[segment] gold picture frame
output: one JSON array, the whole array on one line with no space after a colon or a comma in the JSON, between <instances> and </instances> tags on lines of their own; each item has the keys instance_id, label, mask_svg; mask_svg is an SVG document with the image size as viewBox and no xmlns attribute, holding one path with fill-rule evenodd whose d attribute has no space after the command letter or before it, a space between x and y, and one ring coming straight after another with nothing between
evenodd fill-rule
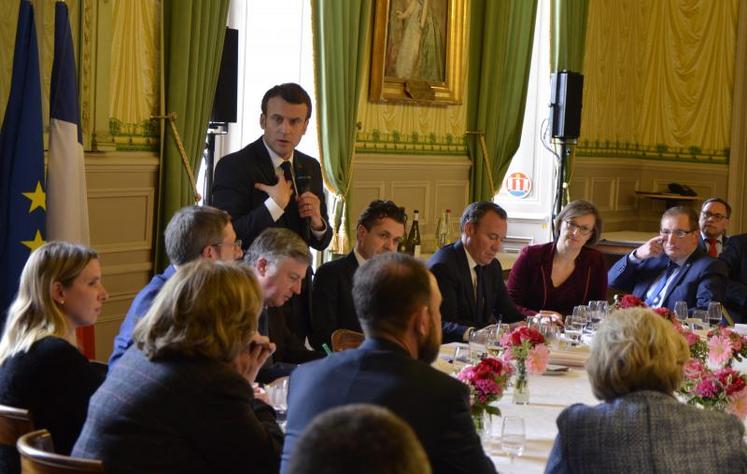
<instances>
[{"instance_id":1,"label":"gold picture frame","mask_svg":"<svg viewBox=\"0 0 747 474\"><path fill-rule=\"evenodd\" d=\"M369 100L373 102L405 102L432 105L461 104L464 76L466 0L376 0L369 94Z\"/></svg>"}]
</instances>

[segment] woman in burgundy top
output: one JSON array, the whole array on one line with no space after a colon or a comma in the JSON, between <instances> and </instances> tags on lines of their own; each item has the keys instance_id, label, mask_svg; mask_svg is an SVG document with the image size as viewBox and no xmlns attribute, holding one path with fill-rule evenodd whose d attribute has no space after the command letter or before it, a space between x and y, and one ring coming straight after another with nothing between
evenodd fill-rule
<instances>
[{"instance_id":1,"label":"woman in burgundy top","mask_svg":"<svg viewBox=\"0 0 747 474\"><path fill-rule=\"evenodd\" d=\"M563 316L571 313L574 306L587 304L591 300L607 300L607 274L604 256L598 251L588 247L596 242L601 234L602 222L597 209L589 201L577 200L566 205L555 220L555 242L525 247L512 267L508 282L508 291L518 310L529 317L541 311L549 311Z\"/></svg>"}]
</instances>

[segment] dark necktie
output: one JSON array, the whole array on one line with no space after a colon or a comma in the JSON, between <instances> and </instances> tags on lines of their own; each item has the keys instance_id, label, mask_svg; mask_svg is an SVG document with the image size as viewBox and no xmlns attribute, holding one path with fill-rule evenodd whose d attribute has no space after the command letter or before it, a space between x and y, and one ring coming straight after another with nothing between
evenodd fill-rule
<instances>
[{"instance_id":1,"label":"dark necktie","mask_svg":"<svg viewBox=\"0 0 747 474\"><path fill-rule=\"evenodd\" d=\"M484 289L484 276L483 274L484 270L482 266L478 265L474 267L476 274L476 303L475 322L479 324L483 323L485 318L485 303L486 297Z\"/></svg>"},{"instance_id":2,"label":"dark necktie","mask_svg":"<svg viewBox=\"0 0 747 474\"><path fill-rule=\"evenodd\" d=\"M283 162L280 166L283 172L285 180L291 183L295 193L295 189L291 168L291 163L288 161L283 161Z\"/></svg>"},{"instance_id":3,"label":"dark necktie","mask_svg":"<svg viewBox=\"0 0 747 474\"><path fill-rule=\"evenodd\" d=\"M711 257L717 258L718 256L717 240L716 239L708 238L707 241L709 246L708 249L708 255Z\"/></svg>"},{"instance_id":4,"label":"dark necktie","mask_svg":"<svg viewBox=\"0 0 747 474\"><path fill-rule=\"evenodd\" d=\"M654 291L650 293L649 297L646 299L645 303L650 306L659 305L663 297L662 291L665 287L666 283L673 273L679 266L675 262L670 262L666 270L662 276L654 283L656 285Z\"/></svg>"}]
</instances>

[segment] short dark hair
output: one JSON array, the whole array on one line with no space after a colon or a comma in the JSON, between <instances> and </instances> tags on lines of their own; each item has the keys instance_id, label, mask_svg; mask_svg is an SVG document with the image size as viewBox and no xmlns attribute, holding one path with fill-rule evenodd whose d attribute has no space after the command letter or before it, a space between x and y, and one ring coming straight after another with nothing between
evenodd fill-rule
<instances>
[{"instance_id":1,"label":"short dark hair","mask_svg":"<svg viewBox=\"0 0 747 474\"><path fill-rule=\"evenodd\" d=\"M385 218L389 218L404 225L405 223L405 214L403 209L390 200L374 200L363 210L358 219L357 226L362 226L369 230L376 224L378 220Z\"/></svg>"},{"instance_id":2,"label":"short dark hair","mask_svg":"<svg viewBox=\"0 0 747 474\"><path fill-rule=\"evenodd\" d=\"M468 205L463 212L460 221L460 228L463 233L466 223L471 222L476 226L478 226L481 219L487 212L494 212L503 220L507 220L507 214L505 210L497 204L491 201L477 201Z\"/></svg>"},{"instance_id":3,"label":"short dark hair","mask_svg":"<svg viewBox=\"0 0 747 474\"><path fill-rule=\"evenodd\" d=\"M291 104L305 104L307 107L307 114L306 118L307 120L311 117L312 107L310 95L298 84L294 83L282 83L284 84L277 85L269 89L262 98L261 107L262 114L267 115L267 104L270 99L274 97L280 97L287 102Z\"/></svg>"},{"instance_id":4,"label":"short dark hair","mask_svg":"<svg viewBox=\"0 0 747 474\"><path fill-rule=\"evenodd\" d=\"M182 265L200 257L204 248L207 246L222 243L224 229L231 221L230 215L225 211L209 206L195 206L182 207L173 216L167 226L164 234L166 251L171 263L175 265Z\"/></svg>"},{"instance_id":5,"label":"short dark hair","mask_svg":"<svg viewBox=\"0 0 747 474\"><path fill-rule=\"evenodd\" d=\"M431 470L429 462L423 448L411 427L395 414L385 408L367 404L352 404L329 410L316 417L306 428L296 443L289 467L289 474L345 474L354 472L360 474L430 474Z\"/></svg>"},{"instance_id":6,"label":"short dark hair","mask_svg":"<svg viewBox=\"0 0 747 474\"><path fill-rule=\"evenodd\" d=\"M705 209L706 205L710 204L711 203L719 203L723 205L726 209L726 218L730 218L731 211L731 207L725 200L715 197L717 198L710 198L704 201L701 207L701 212Z\"/></svg>"},{"instance_id":7,"label":"short dark hair","mask_svg":"<svg viewBox=\"0 0 747 474\"><path fill-rule=\"evenodd\" d=\"M249 247L244 257L244 261L254 266L260 258L264 258L276 265L285 258L291 258L309 265L311 261L311 255L308 246L298 234L286 228L272 227L264 230L252 243Z\"/></svg>"},{"instance_id":8,"label":"short dark hair","mask_svg":"<svg viewBox=\"0 0 747 474\"><path fill-rule=\"evenodd\" d=\"M591 202L583 200L574 200L569 203L563 208L554 221L554 238L557 240L559 236L560 227L564 221L586 215L593 215L595 219L592 234L585 245L590 246L597 242L601 235L602 231L602 219L596 207Z\"/></svg>"},{"instance_id":9,"label":"short dark hair","mask_svg":"<svg viewBox=\"0 0 747 474\"><path fill-rule=\"evenodd\" d=\"M698 215L695 210L690 207L686 206L675 206L668 209L662 214L661 219L662 220L667 217L672 217L680 215L686 215L689 220L689 231L693 231L699 229L699 224Z\"/></svg>"},{"instance_id":10,"label":"short dark hair","mask_svg":"<svg viewBox=\"0 0 747 474\"><path fill-rule=\"evenodd\" d=\"M402 334L406 331L410 315L422 305L428 305L431 294L430 279L428 271L422 262L410 256L394 252L389 252L374 257L364 263L354 274L353 295L354 306L364 332L368 336L380 334Z\"/></svg>"}]
</instances>

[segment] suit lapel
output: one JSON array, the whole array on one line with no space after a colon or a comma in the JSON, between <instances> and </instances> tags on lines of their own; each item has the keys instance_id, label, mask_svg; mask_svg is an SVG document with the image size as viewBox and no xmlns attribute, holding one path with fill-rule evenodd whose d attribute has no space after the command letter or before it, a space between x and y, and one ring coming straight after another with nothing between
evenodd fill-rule
<instances>
[{"instance_id":1,"label":"suit lapel","mask_svg":"<svg viewBox=\"0 0 747 474\"><path fill-rule=\"evenodd\" d=\"M257 164L262 180L265 184L272 185L276 183L277 179L274 166L261 136L255 143L256 147L256 156L258 157Z\"/></svg>"},{"instance_id":2,"label":"suit lapel","mask_svg":"<svg viewBox=\"0 0 747 474\"><path fill-rule=\"evenodd\" d=\"M461 241L457 241L453 246L456 258L459 275L460 280L465 283L464 288L463 297L467 302L470 313L475 316L476 312L475 289L472 283L472 276L468 261Z\"/></svg>"}]
</instances>

